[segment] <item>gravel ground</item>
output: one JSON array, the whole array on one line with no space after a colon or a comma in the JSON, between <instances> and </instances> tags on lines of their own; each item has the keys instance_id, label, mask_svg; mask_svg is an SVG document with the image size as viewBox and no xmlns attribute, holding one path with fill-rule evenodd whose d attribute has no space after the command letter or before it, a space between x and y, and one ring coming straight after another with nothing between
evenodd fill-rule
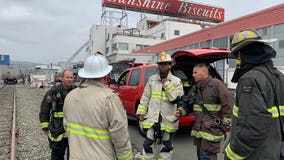
<instances>
[{"instance_id":1,"label":"gravel ground","mask_svg":"<svg viewBox=\"0 0 284 160\"><path fill-rule=\"evenodd\" d=\"M43 133L40 126L38 113L39 114L41 100L48 89L43 89L31 88L25 87L21 85L18 85L16 90L17 98L17 103L16 101L17 109L17 119L18 127L17 125L18 133L18 144L17 148L18 152L18 156L17 156L19 160L46 160L50 159L50 151L47 138Z\"/></svg>"}]
</instances>

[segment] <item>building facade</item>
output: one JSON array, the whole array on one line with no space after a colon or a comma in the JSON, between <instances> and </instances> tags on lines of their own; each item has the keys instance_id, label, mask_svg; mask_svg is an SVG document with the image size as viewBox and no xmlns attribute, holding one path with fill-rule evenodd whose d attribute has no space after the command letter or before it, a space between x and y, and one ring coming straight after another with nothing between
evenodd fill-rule
<instances>
[{"instance_id":1,"label":"building facade","mask_svg":"<svg viewBox=\"0 0 284 160\"><path fill-rule=\"evenodd\" d=\"M115 62L127 59L131 59L135 58L137 62L153 62L155 55L151 54L135 54L135 52L153 45L161 43L166 41L172 39L197 31L208 26L204 23L193 23L192 21L175 18L164 18L160 20L151 18L144 17L136 24L136 28L128 28L127 26L121 25L121 18L119 23L115 23L116 18L112 18L112 19L108 17L107 22L103 25L93 25L90 30L90 39L89 44L87 48L87 52L91 54L95 53L98 51L106 55L111 62ZM108 15L115 15L113 13Z\"/></svg>"},{"instance_id":2,"label":"building facade","mask_svg":"<svg viewBox=\"0 0 284 160\"><path fill-rule=\"evenodd\" d=\"M251 14L229 21L194 32L181 37L163 42L138 51L135 53L142 54L150 54L157 55L161 50L165 51L169 54L173 54L175 52L179 50L183 50L204 47L230 48L230 38L234 33L243 29L252 28L256 29L265 39L273 38L277 38L279 40L277 42L270 44L277 52L277 57L273 59L275 66L284 66L284 3L279 5ZM220 74L224 79L226 83L230 83L229 71L232 70L231 68L235 67L235 60L231 59L227 61L220 61L215 64Z\"/></svg>"}]
</instances>

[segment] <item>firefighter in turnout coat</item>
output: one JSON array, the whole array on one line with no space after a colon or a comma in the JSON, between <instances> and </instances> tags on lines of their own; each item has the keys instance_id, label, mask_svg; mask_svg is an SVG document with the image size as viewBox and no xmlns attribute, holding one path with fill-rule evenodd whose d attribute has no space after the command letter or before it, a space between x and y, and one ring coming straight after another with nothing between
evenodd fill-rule
<instances>
[{"instance_id":1,"label":"firefighter in turnout coat","mask_svg":"<svg viewBox=\"0 0 284 160\"><path fill-rule=\"evenodd\" d=\"M64 125L67 131L70 150L70 158L78 160L132 160L132 149L129 135L127 118L125 110L120 99L111 89L107 87L104 79L110 72L112 68L105 57L99 54L92 55L87 58L84 63L84 67L79 71L78 75L84 79L84 82L77 88L67 95L64 106Z\"/></svg>"},{"instance_id":2,"label":"firefighter in turnout coat","mask_svg":"<svg viewBox=\"0 0 284 160\"><path fill-rule=\"evenodd\" d=\"M185 112L189 110L193 107L193 115L195 116L195 120L192 127L191 134L194 138L194 143L197 148L197 154L198 160L202 160L206 159L211 160L217 160L217 155L220 151L220 142L225 139L226 133L230 128L229 123L231 119L231 114L234 101L233 96L223 82L218 79L209 76L208 66L202 63L194 66L193 71L193 76L196 83L190 90L188 94L188 97L193 100L194 105L188 108L184 107L179 107L177 112L179 113L178 116L187 114Z\"/></svg>"},{"instance_id":3,"label":"firefighter in turnout coat","mask_svg":"<svg viewBox=\"0 0 284 160\"><path fill-rule=\"evenodd\" d=\"M269 45L267 43L275 42L277 39L262 39L259 33L253 29L246 29L234 34L231 45L232 48L231 55L240 60L239 66L237 66L231 82L238 82L236 90L236 101L233 109L232 128L230 137L230 141L225 150L225 159L238 160L246 159L249 160L280 160L280 155L281 141L283 142L283 137L281 139L281 135L283 136L283 132L280 121L280 115L283 119L283 109L280 108L284 105L283 93L284 83L283 74L274 67L271 58L276 57L276 51Z\"/></svg>"},{"instance_id":4,"label":"firefighter in turnout coat","mask_svg":"<svg viewBox=\"0 0 284 160\"><path fill-rule=\"evenodd\" d=\"M169 160L171 159L173 151L172 138L174 134L178 128L178 120L173 114L177 107L172 101L175 101L176 99L184 94L183 90L183 86L181 80L175 76L170 72L171 67L174 62L170 55L166 54L165 52L161 52L158 59L157 64L158 62L160 73L150 77L146 85L139 105L137 111L137 116L142 123L144 129L147 129L147 134L143 146L143 153L144 159L155 159L156 156L158 159ZM162 147L158 154L155 154L155 145L161 143Z\"/></svg>"},{"instance_id":5,"label":"firefighter in turnout coat","mask_svg":"<svg viewBox=\"0 0 284 160\"><path fill-rule=\"evenodd\" d=\"M67 148L67 158L69 155L68 142L63 125L63 108L64 100L66 96L71 90L75 88L76 87L72 85L74 77L73 76L73 72L70 70L64 70L61 77L62 82L54 86L49 90L47 92L42 101L39 116L40 121L42 130L44 131L44 134L48 136L49 144L52 151L51 154L51 160L63 160L64 158L65 151Z\"/></svg>"}]
</instances>

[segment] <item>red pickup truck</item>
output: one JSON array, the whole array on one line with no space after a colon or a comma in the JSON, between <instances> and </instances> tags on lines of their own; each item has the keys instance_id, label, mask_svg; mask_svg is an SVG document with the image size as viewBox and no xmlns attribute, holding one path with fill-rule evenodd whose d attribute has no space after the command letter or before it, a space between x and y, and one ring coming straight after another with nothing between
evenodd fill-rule
<instances>
[{"instance_id":1,"label":"red pickup truck","mask_svg":"<svg viewBox=\"0 0 284 160\"><path fill-rule=\"evenodd\" d=\"M136 119L136 111L144 90L144 86L145 86L149 77L154 74L158 73L158 64L147 64L128 68L122 72L116 81L110 84L110 88L117 92L127 112L129 119ZM172 68L171 72L182 80L184 84L184 91L186 95L191 85L187 85L193 83L192 72L193 66L198 63L206 63L210 64L216 61L221 60L227 58L227 55L230 51L226 49L214 48L201 48L199 49L195 49L179 51L175 52L172 56L176 63ZM191 126L191 122L195 120L193 116L186 116L181 118L179 122L180 126ZM209 69L210 75L217 78L222 79L215 68L211 65Z\"/></svg>"}]
</instances>

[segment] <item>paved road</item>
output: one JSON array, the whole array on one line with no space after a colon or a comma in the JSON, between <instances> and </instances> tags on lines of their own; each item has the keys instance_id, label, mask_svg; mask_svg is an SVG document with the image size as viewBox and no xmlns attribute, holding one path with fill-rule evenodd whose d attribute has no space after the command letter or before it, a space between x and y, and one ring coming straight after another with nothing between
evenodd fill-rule
<instances>
[{"instance_id":1,"label":"paved road","mask_svg":"<svg viewBox=\"0 0 284 160\"><path fill-rule=\"evenodd\" d=\"M182 130L177 132L173 142L174 146L174 151L173 160L197 160L196 154L195 147L193 144L193 138L191 137L188 129L184 129ZM137 156L142 151L142 147L144 139L145 138L141 137L137 129L136 130L135 122L129 122L129 131L134 150L134 154L136 154L137 159L142 156ZM218 156L218 160L220 160L224 159L223 156L223 154L219 154Z\"/></svg>"}]
</instances>

